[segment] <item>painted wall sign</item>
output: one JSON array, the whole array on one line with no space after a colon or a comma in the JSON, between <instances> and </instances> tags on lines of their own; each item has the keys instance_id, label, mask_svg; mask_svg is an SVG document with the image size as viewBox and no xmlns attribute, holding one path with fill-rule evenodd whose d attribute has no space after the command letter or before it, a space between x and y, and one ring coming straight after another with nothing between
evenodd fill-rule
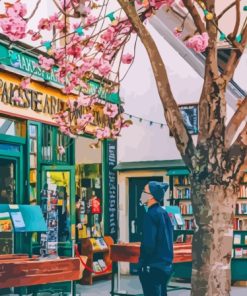
<instances>
[{"instance_id":1,"label":"painted wall sign","mask_svg":"<svg viewBox=\"0 0 247 296\"><path fill-rule=\"evenodd\" d=\"M22 53L22 51L18 49L10 49L5 45L0 43L0 54L1 58L0 63L1 64L12 67L13 69L17 69L22 71L26 73L43 79L46 81L50 81L54 83L59 87L61 87L61 83L59 83L56 77L56 72L57 68L55 67L52 68L51 72L47 72L39 67L38 62L38 58L31 55L27 53ZM87 82L88 84L88 89L83 92L87 94L93 95L97 93L101 99L105 100L109 102L119 104L120 102L119 94L115 93L107 92L101 83L91 80Z\"/></svg>"},{"instance_id":2,"label":"painted wall sign","mask_svg":"<svg viewBox=\"0 0 247 296\"><path fill-rule=\"evenodd\" d=\"M106 168L106 174L105 178L106 186L105 200L106 199L108 204L107 213L105 213L105 217L107 217L107 222L108 226L107 233L108 234L116 241L118 233L118 198L117 193L118 195L117 188L117 173L118 172L114 171L114 168L117 164L117 141L115 140L110 140L105 142L106 156L105 162Z\"/></svg>"}]
</instances>

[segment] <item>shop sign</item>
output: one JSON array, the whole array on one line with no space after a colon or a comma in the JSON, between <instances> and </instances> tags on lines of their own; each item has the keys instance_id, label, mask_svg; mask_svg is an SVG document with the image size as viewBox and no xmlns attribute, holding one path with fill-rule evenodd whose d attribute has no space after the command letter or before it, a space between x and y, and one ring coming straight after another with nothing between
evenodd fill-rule
<instances>
[{"instance_id":1,"label":"shop sign","mask_svg":"<svg viewBox=\"0 0 247 296\"><path fill-rule=\"evenodd\" d=\"M52 115L62 110L64 105L64 101L56 97L51 95L45 94L37 90L31 89L22 90L19 85L9 81L5 81L4 79L0 78L0 101L6 105L7 105L24 109L30 109L36 112L41 113ZM17 102L13 101L13 96L17 96L21 98L23 102Z\"/></svg>"},{"instance_id":2,"label":"shop sign","mask_svg":"<svg viewBox=\"0 0 247 296\"><path fill-rule=\"evenodd\" d=\"M106 144L106 157L105 162L106 168L105 172L106 190L106 199L108 199L108 209L105 208L108 213L104 216L108 218L107 219L106 225L108 225L107 234L109 234L115 241L117 240L118 230L118 198L117 193L118 195L117 184L117 173L114 169L117 164L117 141L115 140L107 140L105 146Z\"/></svg>"},{"instance_id":3,"label":"shop sign","mask_svg":"<svg viewBox=\"0 0 247 296\"><path fill-rule=\"evenodd\" d=\"M60 87L62 86L58 81L56 77L56 67L52 68L51 72L47 72L39 67L37 58L31 55L27 54L21 52L21 50L15 49L8 49L6 45L0 44L0 57L1 55L0 63L9 66L22 71L26 73L43 79L46 81L50 81L56 84ZM105 90L101 83L91 80L87 82L88 86L87 90L84 90L84 93L91 95L98 94L100 98L107 101L112 103L119 104L120 100L118 93L110 93Z\"/></svg>"},{"instance_id":4,"label":"shop sign","mask_svg":"<svg viewBox=\"0 0 247 296\"><path fill-rule=\"evenodd\" d=\"M1 110L4 114L4 111L9 111L15 116L19 116L24 117L45 122L54 124L55 123L52 117L54 114L58 113L66 108L66 104L65 100L33 88L22 90L18 84L11 81L6 80L0 77L0 104ZM110 120L107 115L104 114L103 109L105 101L99 101L93 108L92 113L94 117L94 122L86 127L86 133L94 134L98 126L99 127L104 127L110 125ZM88 113L88 109L83 107L77 113L72 115L75 119L79 118L83 114ZM20 102L13 101L13 96L18 96L23 100Z\"/></svg>"}]
</instances>

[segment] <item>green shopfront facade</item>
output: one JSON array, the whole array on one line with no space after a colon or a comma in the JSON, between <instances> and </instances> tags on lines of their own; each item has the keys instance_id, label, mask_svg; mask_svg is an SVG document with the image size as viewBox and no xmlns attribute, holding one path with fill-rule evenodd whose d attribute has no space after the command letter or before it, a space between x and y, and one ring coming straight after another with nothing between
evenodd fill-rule
<instances>
[{"instance_id":1,"label":"green shopfront facade","mask_svg":"<svg viewBox=\"0 0 247 296\"><path fill-rule=\"evenodd\" d=\"M76 171L75 152L75 140L61 134L51 118L53 114L64 108L66 98L59 89L60 87L56 80L55 75L39 70L35 73L33 67L37 60L34 55L21 54L22 48L15 48L10 51L1 40L0 47L0 55L9 57L1 60L0 69L0 204L37 204L42 206L42 200L43 192L47 189L57 191L59 203L58 208L58 256L73 256L72 241L76 239L76 221L75 200L76 188L75 175ZM0 235L0 254L21 253L29 253L40 254L40 234L32 233L31 237L25 234L2 233ZM110 141L102 144L102 164L103 210L104 234L110 234L109 208L108 204L109 182L108 168L111 163L107 160ZM34 72L33 81L25 94L26 98L26 104L19 104L12 101L12 97L15 91L19 92L18 86L22 77L26 76ZM70 283L64 283L64 285L58 284L51 285L54 289L70 293L71 289ZM101 90L102 99L119 104L119 98L115 94L107 95ZM89 91L93 93L99 85L93 80ZM59 146L65 147L65 153L60 155L57 148ZM46 287L36 287L38 291L49 289ZM18 59L18 66L13 66L13 51L15 63ZM116 233L112 229L112 235L116 237ZM112 197L116 198L116 191ZM113 218L116 219L116 213Z\"/></svg>"}]
</instances>

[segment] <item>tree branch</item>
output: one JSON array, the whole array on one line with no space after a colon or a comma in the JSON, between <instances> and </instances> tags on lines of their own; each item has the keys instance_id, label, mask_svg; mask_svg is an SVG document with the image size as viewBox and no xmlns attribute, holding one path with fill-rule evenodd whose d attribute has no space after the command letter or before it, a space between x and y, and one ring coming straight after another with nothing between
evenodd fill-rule
<instances>
[{"instance_id":1,"label":"tree branch","mask_svg":"<svg viewBox=\"0 0 247 296\"><path fill-rule=\"evenodd\" d=\"M37 10L41 2L41 0L38 0L34 9L31 14L26 20L27 22L33 17Z\"/></svg>"},{"instance_id":2,"label":"tree branch","mask_svg":"<svg viewBox=\"0 0 247 296\"><path fill-rule=\"evenodd\" d=\"M247 97L245 97L245 98L235 113L232 117L226 128L225 136L226 142L226 148L230 147L232 141L239 127L244 119L247 115Z\"/></svg>"},{"instance_id":3,"label":"tree branch","mask_svg":"<svg viewBox=\"0 0 247 296\"><path fill-rule=\"evenodd\" d=\"M242 41L239 43L238 44L235 40L234 43L238 49L234 50L232 50L232 52L227 63L225 68L222 74L222 76L228 83L232 78L236 68L237 67L247 44L247 24L246 22L242 31Z\"/></svg>"},{"instance_id":4,"label":"tree branch","mask_svg":"<svg viewBox=\"0 0 247 296\"><path fill-rule=\"evenodd\" d=\"M137 34L140 38L149 56L154 75L161 101L163 105L166 121L175 139L178 149L180 152L183 159L188 167L192 170L195 168L196 164L196 150L191 137L188 132L184 125L182 117L178 107L172 94L165 66L154 41L150 34L141 21L136 11L134 6L129 1L123 0L118 0L119 4L123 9Z\"/></svg>"},{"instance_id":5,"label":"tree branch","mask_svg":"<svg viewBox=\"0 0 247 296\"><path fill-rule=\"evenodd\" d=\"M194 23L200 34L201 34L206 31L206 28L204 23L201 18L201 17L196 8L194 4L194 1L190 0L183 0L183 2L185 6L191 15L193 19Z\"/></svg>"},{"instance_id":6,"label":"tree branch","mask_svg":"<svg viewBox=\"0 0 247 296\"><path fill-rule=\"evenodd\" d=\"M231 34L227 37L231 40L235 40L236 36L237 36L240 24L241 15L240 14L240 0L236 0L236 20L234 29L232 33L233 34Z\"/></svg>"},{"instance_id":7,"label":"tree branch","mask_svg":"<svg viewBox=\"0 0 247 296\"><path fill-rule=\"evenodd\" d=\"M235 181L239 178L240 168L241 170L243 164L246 160L247 154L247 122L244 127L235 141L230 147L227 151L226 156L227 169L232 171L232 177Z\"/></svg>"},{"instance_id":8,"label":"tree branch","mask_svg":"<svg viewBox=\"0 0 247 296\"><path fill-rule=\"evenodd\" d=\"M218 15L216 19L217 21L223 17L226 12L230 9L235 6L236 2L236 0L229 5Z\"/></svg>"}]
</instances>

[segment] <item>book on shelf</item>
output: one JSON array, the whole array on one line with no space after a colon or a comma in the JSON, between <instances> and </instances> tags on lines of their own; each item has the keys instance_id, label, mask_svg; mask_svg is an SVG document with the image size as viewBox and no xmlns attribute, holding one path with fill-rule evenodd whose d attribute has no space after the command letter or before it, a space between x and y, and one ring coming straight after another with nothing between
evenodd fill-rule
<instances>
[{"instance_id":1,"label":"book on shelf","mask_svg":"<svg viewBox=\"0 0 247 296\"><path fill-rule=\"evenodd\" d=\"M98 238L96 240L98 244L101 249L107 249L108 247L106 243L102 237Z\"/></svg>"},{"instance_id":2,"label":"book on shelf","mask_svg":"<svg viewBox=\"0 0 247 296\"><path fill-rule=\"evenodd\" d=\"M240 203L240 202L236 204L236 214L241 214L239 215L243 214L247 214L247 203Z\"/></svg>"},{"instance_id":3,"label":"book on shelf","mask_svg":"<svg viewBox=\"0 0 247 296\"><path fill-rule=\"evenodd\" d=\"M243 248L235 248L235 258L242 258L243 256Z\"/></svg>"},{"instance_id":4,"label":"book on shelf","mask_svg":"<svg viewBox=\"0 0 247 296\"><path fill-rule=\"evenodd\" d=\"M106 264L104 260L103 259L99 259L98 262L102 270L106 269Z\"/></svg>"},{"instance_id":5,"label":"book on shelf","mask_svg":"<svg viewBox=\"0 0 247 296\"><path fill-rule=\"evenodd\" d=\"M183 243L184 241L184 234L181 234L177 236L176 241L178 243Z\"/></svg>"},{"instance_id":6,"label":"book on shelf","mask_svg":"<svg viewBox=\"0 0 247 296\"><path fill-rule=\"evenodd\" d=\"M246 234L244 238L244 242L247 246L247 235Z\"/></svg>"},{"instance_id":7,"label":"book on shelf","mask_svg":"<svg viewBox=\"0 0 247 296\"><path fill-rule=\"evenodd\" d=\"M178 226L183 226L184 224L184 222L180 213L175 213L174 215Z\"/></svg>"},{"instance_id":8,"label":"book on shelf","mask_svg":"<svg viewBox=\"0 0 247 296\"><path fill-rule=\"evenodd\" d=\"M247 249L243 249L243 257L246 258L247 256Z\"/></svg>"},{"instance_id":9,"label":"book on shelf","mask_svg":"<svg viewBox=\"0 0 247 296\"><path fill-rule=\"evenodd\" d=\"M239 195L240 199L242 197L247 197L247 185L241 185L240 188Z\"/></svg>"},{"instance_id":10,"label":"book on shelf","mask_svg":"<svg viewBox=\"0 0 247 296\"><path fill-rule=\"evenodd\" d=\"M96 272L101 272L102 270L98 261L94 261L93 264L93 270Z\"/></svg>"},{"instance_id":11,"label":"book on shelf","mask_svg":"<svg viewBox=\"0 0 247 296\"><path fill-rule=\"evenodd\" d=\"M193 237L193 235L191 234L187 234L186 237L185 242L188 243L192 243Z\"/></svg>"},{"instance_id":12,"label":"book on shelf","mask_svg":"<svg viewBox=\"0 0 247 296\"><path fill-rule=\"evenodd\" d=\"M96 251L101 249L98 244L95 238L90 238L90 241L92 245L94 251L95 250Z\"/></svg>"},{"instance_id":13,"label":"book on shelf","mask_svg":"<svg viewBox=\"0 0 247 296\"><path fill-rule=\"evenodd\" d=\"M179 208L180 206L180 210L183 216L184 215L193 214L193 212L192 205L189 203L180 203Z\"/></svg>"},{"instance_id":14,"label":"book on shelf","mask_svg":"<svg viewBox=\"0 0 247 296\"><path fill-rule=\"evenodd\" d=\"M234 234L234 245L241 244L241 234Z\"/></svg>"},{"instance_id":15,"label":"book on shelf","mask_svg":"<svg viewBox=\"0 0 247 296\"><path fill-rule=\"evenodd\" d=\"M174 227L178 226L177 225L176 219L173 213L168 213L168 215L170 218L171 222Z\"/></svg>"}]
</instances>

